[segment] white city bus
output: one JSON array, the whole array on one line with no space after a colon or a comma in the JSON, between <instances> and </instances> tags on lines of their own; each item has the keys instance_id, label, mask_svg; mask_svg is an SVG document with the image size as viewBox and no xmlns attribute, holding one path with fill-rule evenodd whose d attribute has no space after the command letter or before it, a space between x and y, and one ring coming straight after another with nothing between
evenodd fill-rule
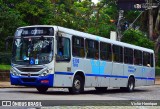
<instances>
[{"instance_id":1,"label":"white city bus","mask_svg":"<svg viewBox=\"0 0 160 109\"><path fill-rule=\"evenodd\" d=\"M133 91L135 86L153 85L155 81L155 66L154 51L150 49L145 48L136 46L129 44L116 41L90 34L69 29L62 27L57 26L40 25L30 26L22 27L18 28L15 34L13 43L12 60L10 74L11 85L33 86L36 87L39 92L42 93L46 92L50 87L67 88L69 89L69 92L77 94L83 92L84 88L91 87L95 87L96 90L101 91L105 91L109 87L119 87L129 91Z\"/></svg>"}]
</instances>

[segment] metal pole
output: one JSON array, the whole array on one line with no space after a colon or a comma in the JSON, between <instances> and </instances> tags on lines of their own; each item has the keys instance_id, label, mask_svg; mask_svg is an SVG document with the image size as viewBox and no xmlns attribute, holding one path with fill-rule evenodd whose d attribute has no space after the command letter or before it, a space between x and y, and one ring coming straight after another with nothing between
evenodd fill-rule
<instances>
[{"instance_id":1,"label":"metal pole","mask_svg":"<svg viewBox=\"0 0 160 109\"><path fill-rule=\"evenodd\" d=\"M119 10L119 15L117 25L117 33L118 35L117 40L120 41L121 39L121 31L120 22L123 17L124 10Z\"/></svg>"}]
</instances>

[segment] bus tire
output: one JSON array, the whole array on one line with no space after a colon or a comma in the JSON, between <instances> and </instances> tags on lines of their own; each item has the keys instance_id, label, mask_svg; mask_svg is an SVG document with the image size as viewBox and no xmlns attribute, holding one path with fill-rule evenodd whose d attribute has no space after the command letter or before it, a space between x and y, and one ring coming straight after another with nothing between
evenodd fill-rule
<instances>
[{"instance_id":1,"label":"bus tire","mask_svg":"<svg viewBox=\"0 0 160 109\"><path fill-rule=\"evenodd\" d=\"M46 93L46 92L48 89L48 87L44 87L40 86L42 87L36 87L36 88L39 92L40 93Z\"/></svg>"},{"instance_id":2,"label":"bus tire","mask_svg":"<svg viewBox=\"0 0 160 109\"><path fill-rule=\"evenodd\" d=\"M72 87L69 88L69 92L73 94L79 94L83 92L84 90L84 82L81 76L77 75L75 75L73 82Z\"/></svg>"},{"instance_id":3,"label":"bus tire","mask_svg":"<svg viewBox=\"0 0 160 109\"><path fill-rule=\"evenodd\" d=\"M108 87L95 87L96 91L99 92L105 92L106 91Z\"/></svg>"},{"instance_id":4,"label":"bus tire","mask_svg":"<svg viewBox=\"0 0 160 109\"><path fill-rule=\"evenodd\" d=\"M135 87L135 81L133 77L130 77L128 81L128 83L126 89L128 92L133 92Z\"/></svg>"}]
</instances>

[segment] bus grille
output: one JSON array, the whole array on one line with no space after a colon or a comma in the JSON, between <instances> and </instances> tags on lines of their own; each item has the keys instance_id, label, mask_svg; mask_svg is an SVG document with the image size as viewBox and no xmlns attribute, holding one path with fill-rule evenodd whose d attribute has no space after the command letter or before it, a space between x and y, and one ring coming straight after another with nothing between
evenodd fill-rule
<instances>
[{"instance_id":1,"label":"bus grille","mask_svg":"<svg viewBox=\"0 0 160 109\"><path fill-rule=\"evenodd\" d=\"M36 80L36 78L22 78L20 79L24 82L35 82Z\"/></svg>"},{"instance_id":2,"label":"bus grille","mask_svg":"<svg viewBox=\"0 0 160 109\"><path fill-rule=\"evenodd\" d=\"M41 74L30 74L30 76L39 76ZM21 74L21 76L28 76L28 74Z\"/></svg>"},{"instance_id":3,"label":"bus grille","mask_svg":"<svg viewBox=\"0 0 160 109\"><path fill-rule=\"evenodd\" d=\"M38 72L44 68L16 68L22 72Z\"/></svg>"}]
</instances>

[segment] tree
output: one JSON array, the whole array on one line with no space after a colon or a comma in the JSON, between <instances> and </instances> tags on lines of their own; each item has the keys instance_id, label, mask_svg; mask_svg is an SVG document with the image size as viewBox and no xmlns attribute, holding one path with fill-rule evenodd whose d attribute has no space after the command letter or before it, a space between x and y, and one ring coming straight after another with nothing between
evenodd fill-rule
<instances>
[{"instance_id":1,"label":"tree","mask_svg":"<svg viewBox=\"0 0 160 109\"><path fill-rule=\"evenodd\" d=\"M0 34L1 38L0 43L1 47L0 45L0 51L4 51L5 49L5 38L8 36L13 36L15 31L17 27L24 25L26 24L22 21L22 18L20 14L17 10L11 9L8 5L8 4L3 3L5 2L0 1L0 22L1 20L0 25L1 25L0 28ZM11 43L10 46L9 48L11 48Z\"/></svg>"},{"instance_id":2,"label":"tree","mask_svg":"<svg viewBox=\"0 0 160 109\"><path fill-rule=\"evenodd\" d=\"M160 8L159 6L158 11L155 24L154 33L156 37L154 37L155 41L155 53L156 63L158 63L158 61L160 57L159 58L159 53L160 39L160 31L159 33L160 27ZM153 36L154 36L154 35L153 34ZM160 67L160 64L159 65Z\"/></svg>"},{"instance_id":3,"label":"tree","mask_svg":"<svg viewBox=\"0 0 160 109\"><path fill-rule=\"evenodd\" d=\"M14 7L12 7L16 10L18 10L23 18L23 21L27 23L28 25L43 24L52 24L53 18L52 20L53 16L53 3L52 5L51 0L24 0L18 1L20 0L13 0L17 2L14 2Z\"/></svg>"},{"instance_id":4,"label":"tree","mask_svg":"<svg viewBox=\"0 0 160 109\"><path fill-rule=\"evenodd\" d=\"M85 0L80 2L78 1L73 2L73 5L68 5L64 2L60 4L54 4L54 24L70 28L81 31L97 35L110 38L109 37L110 30L115 30L115 24L111 23L109 19L113 19L117 18L115 16L116 11L115 7L117 6L107 6L106 3L100 3L97 5L94 4L88 0Z\"/></svg>"},{"instance_id":5,"label":"tree","mask_svg":"<svg viewBox=\"0 0 160 109\"><path fill-rule=\"evenodd\" d=\"M148 39L144 33L139 30L130 29L126 31L125 32L125 33L123 37L122 38L122 42L124 42L135 45L147 48L154 49L154 42Z\"/></svg>"}]
</instances>

